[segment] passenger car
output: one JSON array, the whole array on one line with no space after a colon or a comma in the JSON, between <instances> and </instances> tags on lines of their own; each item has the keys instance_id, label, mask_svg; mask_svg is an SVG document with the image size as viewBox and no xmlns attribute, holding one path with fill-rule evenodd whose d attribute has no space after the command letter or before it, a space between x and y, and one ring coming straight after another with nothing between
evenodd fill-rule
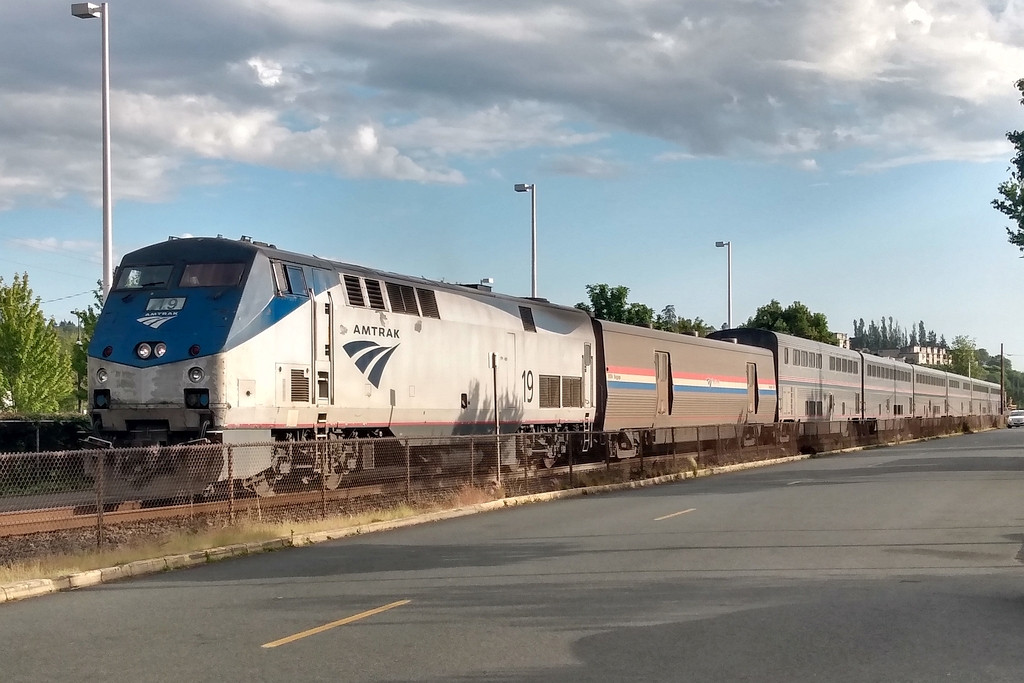
<instances>
[{"instance_id":1,"label":"passenger car","mask_svg":"<svg viewBox=\"0 0 1024 683\"><path fill-rule=\"evenodd\" d=\"M1010 428L1024 426L1024 410L1012 410L1007 418L1007 427Z\"/></svg>"}]
</instances>

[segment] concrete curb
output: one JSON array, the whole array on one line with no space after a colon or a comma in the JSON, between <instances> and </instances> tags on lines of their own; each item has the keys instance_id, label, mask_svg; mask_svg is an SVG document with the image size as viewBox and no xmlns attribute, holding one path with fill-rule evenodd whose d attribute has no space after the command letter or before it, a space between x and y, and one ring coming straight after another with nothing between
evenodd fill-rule
<instances>
[{"instance_id":1,"label":"concrete curb","mask_svg":"<svg viewBox=\"0 0 1024 683\"><path fill-rule=\"evenodd\" d=\"M461 517L483 512L541 502L641 488L690 479L808 459L807 454L769 460L707 468L635 481L584 488L570 489L513 497L395 520L385 521L327 531L296 535L259 542L232 545L138 561L116 566L85 571L53 579L36 579L0 586L0 604L172 570L196 566L233 557L245 556L292 547L297 547L350 537Z\"/></svg>"}]
</instances>

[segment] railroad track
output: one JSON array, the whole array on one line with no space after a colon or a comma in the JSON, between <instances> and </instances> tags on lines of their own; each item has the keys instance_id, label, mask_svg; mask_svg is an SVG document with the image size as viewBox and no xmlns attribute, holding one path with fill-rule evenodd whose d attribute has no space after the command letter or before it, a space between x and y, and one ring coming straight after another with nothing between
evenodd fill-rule
<instances>
[{"instance_id":1,"label":"railroad track","mask_svg":"<svg viewBox=\"0 0 1024 683\"><path fill-rule=\"evenodd\" d=\"M313 511L320 505L325 511L328 504L374 496L384 496L397 502L404 500L413 495L453 489L467 484L466 477L427 475L409 478L391 478L381 482L359 483L333 490L310 490L267 497L244 497L148 507L138 500L117 501L107 500L100 516L96 503L58 506L0 513L0 537L86 528L99 525L108 526L138 522L223 515L228 516L240 515L257 516L290 507L304 507ZM506 487L529 489L544 487L540 482L567 477L570 471L568 466L537 470L520 470L502 473L502 484ZM610 463L605 462L576 464L572 468L575 474L627 467L635 463L636 459ZM672 460L674 456L647 456L644 461L650 463ZM477 484L491 485L496 481L492 474L477 480Z\"/></svg>"},{"instance_id":2,"label":"railroad track","mask_svg":"<svg viewBox=\"0 0 1024 683\"><path fill-rule=\"evenodd\" d=\"M230 500L222 500L166 505L155 507L144 507L140 501L105 502L102 514L103 525L114 525L134 522L216 515L245 514L254 511L260 513L290 506L313 506L321 502L342 500L380 494L387 485L369 485L329 491L309 491L266 498L249 497ZM100 515L96 505L68 506L0 513L0 537L92 527L100 523Z\"/></svg>"}]
</instances>

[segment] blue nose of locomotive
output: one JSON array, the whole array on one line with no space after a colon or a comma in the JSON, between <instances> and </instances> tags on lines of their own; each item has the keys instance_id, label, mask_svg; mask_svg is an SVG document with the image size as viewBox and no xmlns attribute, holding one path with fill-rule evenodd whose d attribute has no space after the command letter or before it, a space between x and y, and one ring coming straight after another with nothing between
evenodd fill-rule
<instances>
[{"instance_id":1,"label":"blue nose of locomotive","mask_svg":"<svg viewBox=\"0 0 1024 683\"><path fill-rule=\"evenodd\" d=\"M137 368L151 367L217 353L222 350L238 321L238 310L246 288L246 282L255 254L252 245L220 239L194 238L170 241L139 250L125 256L98 320L89 349L90 357Z\"/></svg>"}]
</instances>

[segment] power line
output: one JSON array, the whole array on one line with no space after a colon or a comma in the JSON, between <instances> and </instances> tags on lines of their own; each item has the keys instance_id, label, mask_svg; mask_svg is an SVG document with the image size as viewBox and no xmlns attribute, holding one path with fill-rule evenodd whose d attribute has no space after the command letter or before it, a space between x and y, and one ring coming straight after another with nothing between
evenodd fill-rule
<instances>
[{"instance_id":1,"label":"power line","mask_svg":"<svg viewBox=\"0 0 1024 683\"><path fill-rule=\"evenodd\" d=\"M52 303L92 293L95 290L88 290L74 294L61 297L43 301L39 302L42 304Z\"/></svg>"}]
</instances>

